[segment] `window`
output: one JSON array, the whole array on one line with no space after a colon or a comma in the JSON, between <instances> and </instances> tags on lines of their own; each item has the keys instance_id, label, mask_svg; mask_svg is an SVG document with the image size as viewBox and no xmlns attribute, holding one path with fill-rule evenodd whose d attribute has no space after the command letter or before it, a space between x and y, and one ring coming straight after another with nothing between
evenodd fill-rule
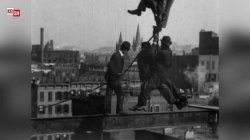
<instances>
[{"instance_id":1,"label":"window","mask_svg":"<svg viewBox=\"0 0 250 140\"><path fill-rule=\"evenodd\" d=\"M201 61L201 65L204 66L204 61Z\"/></svg>"},{"instance_id":2,"label":"window","mask_svg":"<svg viewBox=\"0 0 250 140\"><path fill-rule=\"evenodd\" d=\"M40 102L43 102L44 100L44 92L40 92Z\"/></svg>"},{"instance_id":3,"label":"window","mask_svg":"<svg viewBox=\"0 0 250 140\"><path fill-rule=\"evenodd\" d=\"M216 69L215 68L215 61L212 61L212 70Z\"/></svg>"},{"instance_id":4,"label":"window","mask_svg":"<svg viewBox=\"0 0 250 140\"><path fill-rule=\"evenodd\" d=\"M56 108L56 113L58 114L62 112L62 108L61 105L57 105Z\"/></svg>"},{"instance_id":5,"label":"window","mask_svg":"<svg viewBox=\"0 0 250 140\"><path fill-rule=\"evenodd\" d=\"M50 103L53 99L53 97L52 92L48 92L48 100Z\"/></svg>"},{"instance_id":6,"label":"window","mask_svg":"<svg viewBox=\"0 0 250 140\"><path fill-rule=\"evenodd\" d=\"M38 113L41 114L45 114L45 106L43 105L39 106L38 107Z\"/></svg>"},{"instance_id":7,"label":"window","mask_svg":"<svg viewBox=\"0 0 250 140\"><path fill-rule=\"evenodd\" d=\"M60 140L60 135L58 133L55 137L55 140Z\"/></svg>"},{"instance_id":8,"label":"window","mask_svg":"<svg viewBox=\"0 0 250 140\"><path fill-rule=\"evenodd\" d=\"M64 99L67 100L71 97L70 96L69 92L65 91L64 94Z\"/></svg>"},{"instance_id":9,"label":"window","mask_svg":"<svg viewBox=\"0 0 250 140\"><path fill-rule=\"evenodd\" d=\"M69 140L69 136L70 135L64 134L60 137L62 137L62 140Z\"/></svg>"},{"instance_id":10,"label":"window","mask_svg":"<svg viewBox=\"0 0 250 140\"><path fill-rule=\"evenodd\" d=\"M211 74L211 79L209 79L213 82L217 81L216 80L216 74Z\"/></svg>"},{"instance_id":11,"label":"window","mask_svg":"<svg viewBox=\"0 0 250 140\"><path fill-rule=\"evenodd\" d=\"M52 140L52 136L50 134L47 138L47 140Z\"/></svg>"},{"instance_id":12,"label":"window","mask_svg":"<svg viewBox=\"0 0 250 140\"><path fill-rule=\"evenodd\" d=\"M57 93L56 91L56 100L62 100L62 92L58 91Z\"/></svg>"},{"instance_id":13,"label":"window","mask_svg":"<svg viewBox=\"0 0 250 140\"><path fill-rule=\"evenodd\" d=\"M155 110L156 112L160 112L160 106L159 105L155 105Z\"/></svg>"},{"instance_id":14,"label":"window","mask_svg":"<svg viewBox=\"0 0 250 140\"><path fill-rule=\"evenodd\" d=\"M210 74L206 74L205 78L206 76L206 82L210 82Z\"/></svg>"},{"instance_id":15,"label":"window","mask_svg":"<svg viewBox=\"0 0 250 140\"><path fill-rule=\"evenodd\" d=\"M45 137L41 136L40 135L39 140L44 140L44 138Z\"/></svg>"},{"instance_id":16,"label":"window","mask_svg":"<svg viewBox=\"0 0 250 140\"><path fill-rule=\"evenodd\" d=\"M153 108L154 107L150 106L150 112L153 112Z\"/></svg>"},{"instance_id":17,"label":"window","mask_svg":"<svg viewBox=\"0 0 250 140\"><path fill-rule=\"evenodd\" d=\"M52 115L50 114L52 114L53 106L49 106L48 109L48 114Z\"/></svg>"},{"instance_id":18,"label":"window","mask_svg":"<svg viewBox=\"0 0 250 140\"><path fill-rule=\"evenodd\" d=\"M65 104L64 106L63 104L63 112L65 113L69 113L69 105Z\"/></svg>"},{"instance_id":19,"label":"window","mask_svg":"<svg viewBox=\"0 0 250 140\"><path fill-rule=\"evenodd\" d=\"M206 74L206 82L215 82L217 78L217 75L216 74L208 73L210 74Z\"/></svg>"},{"instance_id":20,"label":"window","mask_svg":"<svg viewBox=\"0 0 250 140\"><path fill-rule=\"evenodd\" d=\"M207 70L211 69L210 68L210 61L207 61Z\"/></svg>"}]
</instances>

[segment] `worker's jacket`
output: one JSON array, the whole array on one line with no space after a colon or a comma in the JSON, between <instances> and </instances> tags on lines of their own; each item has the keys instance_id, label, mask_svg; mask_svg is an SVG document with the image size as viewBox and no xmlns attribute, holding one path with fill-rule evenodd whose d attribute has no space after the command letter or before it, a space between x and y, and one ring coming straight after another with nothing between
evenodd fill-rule
<instances>
[{"instance_id":1,"label":"worker's jacket","mask_svg":"<svg viewBox=\"0 0 250 140\"><path fill-rule=\"evenodd\" d=\"M144 50L140 50L142 51L138 54L137 58L137 62L139 71L140 80L142 81L146 81L150 79L148 78L150 78L153 71L152 69L153 69L155 61L154 60L155 54L154 54L152 49L146 49Z\"/></svg>"},{"instance_id":2,"label":"worker's jacket","mask_svg":"<svg viewBox=\"0 0 250 140\"><path fill-rule=\"evenodd\" d=\"M163 80L167 80L168 78L168 74L167 76L168 71L172 64L172 52L170 48L164 48L159 51L158 52L156 56L157 72L158 76Z\"/></svg>"}]
</instances>

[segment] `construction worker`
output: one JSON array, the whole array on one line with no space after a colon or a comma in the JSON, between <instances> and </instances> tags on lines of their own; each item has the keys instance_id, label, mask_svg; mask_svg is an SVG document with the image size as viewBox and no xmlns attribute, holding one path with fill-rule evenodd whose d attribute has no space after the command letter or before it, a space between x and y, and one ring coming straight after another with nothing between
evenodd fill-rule
<instances>
[{"instance_id":1,"label":"construction worker","mask_svg":"<svg viewBox=\"0 0 250 140\"><path fill-rule=\"evenodd\" d=\"M175 86L168 77L168 74L167 74L169 70L172 65L172 52L170 47L172 43L171 38L168 36L164 36L161 41L161 48L157 53L156 59L157 65L157 73L160 79L161 87L167 86L169 90L170 90L172 94L167 94L162 94L165 99L171 104L175 104L176 105L178 109L180 109L184 107L188 104L186 96L182 96ZM164 90L166 90L166 88L162 88L163 92L164 93ZM168 92L167 90L166 92Z\"/></svg>"},{"instance_id":2,"label":"construction worker","mask_svg":"<svg viewBox=\"0 0 250 140\"><path fill-rule=\"evenodd\" d=\"M132 10L128 10L128 13L139 16L141 15L141 12L146 10L146 8L150 8L152 11L153 12L156 23L156 26L153 27L154 31L153 30L153 35L157 34L158 33L163 29L161 28L166 28L167 23L171 7L174 1L175 0L141 0L137 8L138 9Z\"/></svg>"},{"instance_id":3,"label":"construction worker","mask_svg":"<svg viewBox=\"0 0 250 140\"><path fill-rule=\"evenodd\" d=\"M124 41L121 46L119 50L112 55L110 60L108 64L108 68L106 74L105 73L105 78L107 82L107 86L106 93L104 100L104 110L103 114L106 115L111 113L111 100L113 91L116 93L117 97L117 102L116 113L119 114L125 114L127 113L123 111L123 104L124 96L122 90L121 84L121 80L124 64L124 55L128 55L127 54L130 49L130 43L126 41Z\"/></svg>"},{"instance_id":4,"label":"construction worker","mask_svg":"<svg viewBox=\"0 0 250 140\"><path fill-rule=\"evenodd\" d=\"M149 79L150 81L153 65L154 67L154 52L149 42L143 42L141 46L141 50L137 57L137 62L139 71L139 75L141 83L141 92L138 99L138 103L137 106L145 106L145 102L150 98L150 94L145 94L145 88L148 83ZM141 108L144 109L146 108ZM134 109L129 109L132 110Z\"/></svg>"},{"instance_id":5,"label":"construction worker","mask_svg":"<svg viewBox=\"0 0 250 140\"><path fill-rule=\"evenodd\" d=\"M129 108L130 110L135 111L146 110L146 106L147 100L150 100L150 94L153 90L158 89L166 101L170 104L175 104L178 109L181 109L187 105L187 100L186 98L181 96L177 89L167 76L167 72L170 67L171 67L172 61L171 56L172 58L172 52L170 48L171 43L172 44L171 40L169 36L164 36L162 40L161 41L161 48L162 49L158 50L157 54L151 53L147 53L151 55L151 56L144 54L145 55L139 54L138 57L138 63L139 73L143 72L142 71L140 67L141 64L145 69L145 67L149 67L150 68L145 75L149 75L147 77L142 80L142 83L141 92L139 96L137 105L132 107L133 108ZM141 60L146 59L143 61ZM152 47L151 50L153 50Z\"/></svg>"}]
</instances>

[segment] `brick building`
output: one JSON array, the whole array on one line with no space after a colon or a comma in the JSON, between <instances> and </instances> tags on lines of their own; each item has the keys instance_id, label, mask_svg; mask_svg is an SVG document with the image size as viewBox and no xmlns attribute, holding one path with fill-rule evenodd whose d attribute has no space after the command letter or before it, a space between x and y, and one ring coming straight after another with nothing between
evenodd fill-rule
<instances>
[{"instance_id":1,"label":"brick building","mask_svg":"<svg viewBox=\"0 0 250 140\"><path fill-rule=\"evenodd\" d=\"M80 63L80 55L79 51L63 50L54 50L50 51L44 50L43 58L43 62L46 63L68 63L73 64L71 63L78 64Z\"/></svg>"}]
</instances>

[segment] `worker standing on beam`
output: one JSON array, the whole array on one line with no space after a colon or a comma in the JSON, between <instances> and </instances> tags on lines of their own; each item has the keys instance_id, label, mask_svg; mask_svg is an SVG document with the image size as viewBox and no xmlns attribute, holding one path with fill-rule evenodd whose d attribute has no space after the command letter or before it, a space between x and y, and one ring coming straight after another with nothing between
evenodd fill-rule
<instances>
[{"instance_id":1,"label":"worker standing on beam","mask_svg":"<svg viewBox=\"0 0 250 140\"><path fill-rule=\"evenodd\" d=\"M150 8L152 11L153 12L156 24L157 25L153 27L153 35L157 34L163 29L161 28L166 28L167 23L169 16L170 10L174 1L175 0L141 0L137 8L138 9L132 10L128 10L128 13L139 16L141 15L141 12L146 10L146 8Z\"/></svg>"},{"instance_id":2,"label":"worker standing on beam","mask_svg":"<svg viewBox=\"0 0 250 140\"><path fill-rule=\"evenodd\" d=\"M162 40L161 41L161 49L157 51L157 54L153 53L151 53L155 50L151 47L149 43L142 43L142 50L139 54L137 59L139 72L142 83L141 88L141 92L139 96L137 105L130 108L129 109L133 111L137 111L146 110L146 106L147 100L150 100L150 95L153 90L158 89L161 94L164 98L169 104L175 104L178 109L182 109L184 107L188 104L187 101L186 97L181 96L177 89L167 76L167 72L170 67L171 67L172 61L172 52L169 46L173 43L172 42L169 36L164 36Z\"/></svg>"},{"instance_id":3,"label":"worker standing on beam","mask_svg":"<svg viewBox=\"0 0 250 140\"><path fill-rule=\"evenodd\" d=\"M108 69L105 75L105 79L107 82L106 94L104 98L104 110L103 114L106 115L111 113L111 100L113 91L115 92L117 96L117 100L116 113L119 114L125 114L127 113L123 111L123 106L124 96L122 91L121 82L121 78L123 74L124 60L124 55L128 55L127 54L130 49L130 43L126 41L124 41L121 46L120 50L119 50L112 55L110 60L108 64Z\"/></svg>"}]
</instances>

